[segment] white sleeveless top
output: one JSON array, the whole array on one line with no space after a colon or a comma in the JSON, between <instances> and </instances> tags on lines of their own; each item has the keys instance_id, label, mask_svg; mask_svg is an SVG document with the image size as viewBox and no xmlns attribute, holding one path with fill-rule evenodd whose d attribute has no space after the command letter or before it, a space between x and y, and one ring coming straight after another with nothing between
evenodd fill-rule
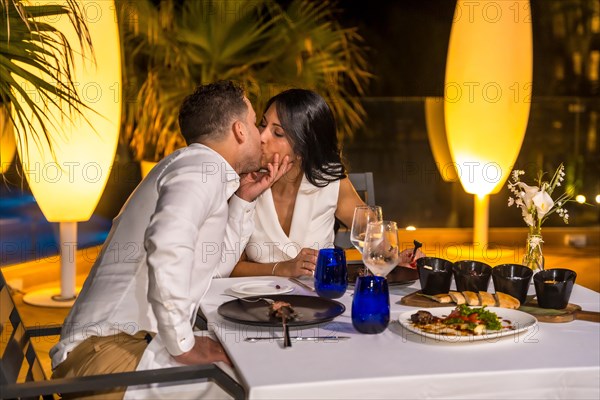
<instances>
[{"instance_id":1,"label":"white sleeveless top","mask_svg":"<svg viewBox=\"0 0 600 400\"><path fill-rule=\"evenodd\" d=\"M337 208L340 180L331 182L326 186L321 188L313 185L304 176L300 185L296 200L288 238L279 223L272 195L271 189L266 190L257 200L255 211L255 228L246 247L246 254L250 262L266 263L284 261L295 258L302 248L320 249L333 247L335 214Z\"/></svg>"}]
</instances>

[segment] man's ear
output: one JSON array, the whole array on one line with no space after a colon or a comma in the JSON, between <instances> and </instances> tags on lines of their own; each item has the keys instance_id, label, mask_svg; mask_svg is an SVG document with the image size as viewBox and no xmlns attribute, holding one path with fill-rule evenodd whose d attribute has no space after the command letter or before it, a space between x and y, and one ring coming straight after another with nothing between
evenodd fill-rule
<instances>
[{"instance_id":1,"label":"man's ear","mask_svg":"<svg viewBox=\"0 0 600 400\"><path fill-rule=\"evenodd\" d=\"M246 134L247 134L245 125L239 120L235 120L232 127L234 137L239 144L243 143L246 139Z\"/></svg>"}]
</instances>

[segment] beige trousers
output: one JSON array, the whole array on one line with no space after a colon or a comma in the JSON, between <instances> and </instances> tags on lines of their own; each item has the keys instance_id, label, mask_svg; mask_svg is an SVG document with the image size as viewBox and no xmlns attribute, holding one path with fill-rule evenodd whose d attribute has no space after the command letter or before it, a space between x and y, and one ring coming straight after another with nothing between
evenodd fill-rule
<instances>
[{"instance_id":1,"label":"beige trousers","mask_svg":"<svg viewBox=\"0 0 600 400\"><path fill-rule=\"evenodd\" d=\"M146 338L147 332L141 331L132 336L122 333L115 335L103 337L93 336L87 339L75 347L68 355L66 359L53 371L52 378L66 378L135 371L138 364L148 344ZM117 387L103 391L86 393L85 396L77 394L64 394L62 399L123 399L126 387Z\"/></svg>"}]
</instances>

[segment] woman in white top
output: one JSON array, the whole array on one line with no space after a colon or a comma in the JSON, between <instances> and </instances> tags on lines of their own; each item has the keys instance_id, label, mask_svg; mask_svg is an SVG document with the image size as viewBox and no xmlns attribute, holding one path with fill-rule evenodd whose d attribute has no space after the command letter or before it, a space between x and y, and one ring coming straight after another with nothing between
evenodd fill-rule
<instances>
[{"instance_id":1,"label":"woman in white top","mask_svg":"<svg viewBox=\"0 0 600 400\"><path fill-rule=\"evenodd\" d=\"M263 151L262 166L273 161L276 153L282 159L288 154L292 164L291 169L258 198L255 210L255 229L239 261L230 276L250 276L269 275L290 276L313 275L319 249L333 247L335 217L347 226L351 226L355 206L364 205L347 176L342 160L337 138L335 120L329 107L322 97L313 91L301 89L290 89L270 98L259 126ZM408 250L402 254L401 264L408 262L410 255Z\"/></svg>"}]
</instances>

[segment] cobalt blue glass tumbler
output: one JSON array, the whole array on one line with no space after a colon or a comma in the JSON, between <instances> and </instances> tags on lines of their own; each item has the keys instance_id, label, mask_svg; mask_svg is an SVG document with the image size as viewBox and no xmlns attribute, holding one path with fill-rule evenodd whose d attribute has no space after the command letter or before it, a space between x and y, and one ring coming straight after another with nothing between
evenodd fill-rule
<instances>
[{"instance_id":1,"label":"cobalt blue glass tumbler","mask_svg":"<svg viewBox=\"0 0 600 400\"><path fill-rule=\"evenodd\" d=\"M352 306L352 322L355 329L361 333L372 334L377 334L383 332L388 326L390 319L390 306L388 286L386 278L378 276L362 276L357 278Z\"/></svg>"},{"instance_id":2,"label":"cobalt blue glass tumbler","mask_svg":"<svg viewBox=\"0 0 600 400\"><path fill-rule=\"evenodd\" d=\"M319 250L314 278L315 278L315 290L319 296L332 299L342 297L346 291L347 287L347 268L344 250L339 248L328 248Z\"/></svg>"}]
</instances>

